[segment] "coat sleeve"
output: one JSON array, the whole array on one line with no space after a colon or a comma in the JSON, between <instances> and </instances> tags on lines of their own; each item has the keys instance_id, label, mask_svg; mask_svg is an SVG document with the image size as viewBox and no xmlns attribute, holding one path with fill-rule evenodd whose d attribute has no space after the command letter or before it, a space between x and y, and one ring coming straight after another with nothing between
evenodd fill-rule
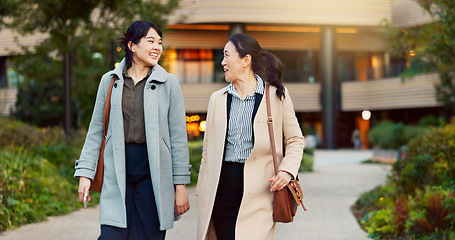
<instances>
[{"instance_id":1,"label":"coat sleeve","mask_svg":"<svg viewBox=\"0 0 455 240\"><path fill-rule=\"evenodd\" d=\"M171 81L172 86L171 91L170 106L168 119L169 123L169 130L172 160L173 183L176 185L181 184L189 184L191 181L190 177L191 171L191 166L189 162L188 144L186 126L186 115L183 95L177 78L173 75L169 75L168 81Z\"/></svg>"},{"instance_id":2,"label":"coat sleeve","mask_svg":"<svg viewBox=\"0 0 455 240\"><path fill-rule=\"evenodd\" d=\"M282 161L279 167L279 171L285 171L291 173L294 177L297 176L300 165L302 159L304 146L304 138L295 114L292 101L287 89L285 89L285 97L282 103L282 120L284 137L285 149L285 156Z\"/></svg>"},{"instance_id":3,"label":"coat sleeve","mask_svg":"<svg viewBox=\"0 0 455 240\"><path fill-rule=\"evenodd\" d=\"M81 177L86 177L93 180L96 173L97 164L98 164L99 153L101 146L103 135L103 123L104 109L106 98L107 92L107 88L105 87L107 79L111 80L109 75L105 74L100 82L97 93L94 108L85 141L79 159L75 163L75 172L74 177L78 178Z\"/></svg>"}]
</instances>

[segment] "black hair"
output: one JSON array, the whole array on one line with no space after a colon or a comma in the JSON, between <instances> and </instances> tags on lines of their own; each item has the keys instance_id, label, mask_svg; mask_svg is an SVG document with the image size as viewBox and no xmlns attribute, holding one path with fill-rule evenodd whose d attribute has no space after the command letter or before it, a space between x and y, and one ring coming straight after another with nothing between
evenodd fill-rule
<instances>
[{"instance_id":1,"label":"black hair","mask_svg":"<svg viewBox=\"0 0 455 240\"><path fill-rule=\"evenodd\" d=\"M277 87L276 94L280 99L285 96L284 91L284 87L282 83L282 77L284 73L285 68L280 59L270 52L262 48L259 44L257 40L253 37L247 34L241 33L237 33L239 34L234 34L229 37L229 41L233 43L240 57L243 58L248 54L252 57L252 62L251 66L254 73L256 74L262 70L262 61L264 57L267 64L265 70L266 77L265 80L271 85Z\"/></svg>"},{"instance_id":2,"label":"black hair","mask_svg":"<svg viewBox=\"0 0 455 240\"><path fill-rule=\"evenodd\" d=\"M126 66L127 69L131 67L133 62L133 53L130 48L129 50L128 43L131 42L137 45L141 40L141 39L147 35L148 31L152 28L156 31L161 38L162 38L162 33L160 29L154 24L150 22L141 20L136 20L138 21L135 21L130 25L125 33L123 38L119 38L118 41L119 45L124 48L125 52Z\"/></svg>"}]
</instances>

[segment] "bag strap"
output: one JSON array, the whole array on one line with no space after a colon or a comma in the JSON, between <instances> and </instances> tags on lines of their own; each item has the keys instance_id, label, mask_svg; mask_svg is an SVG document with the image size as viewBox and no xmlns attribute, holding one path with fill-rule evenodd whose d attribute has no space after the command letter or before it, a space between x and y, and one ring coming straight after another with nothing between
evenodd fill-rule
<instances>
[{"instance_id":1,"label":"bag strap","mask_svg":"<svg viewBox=\"0 0 455 240\"><path fill-rule=\"evenodd\" d=\"M272 150L273 162L275 174L276 176L278 173L278 167L276 149L274 137L273 124L273 119L271 115L270 99L269 88L270 84L266 84L265 94L266 96L267 116L267 120L271 145Z\"/></svg>"},{"instance_id":2,"label":"bag strap","mask_svg":"<svg viewBox=\"0 0 455 240\"><path fill-rule=\"evenodd\" d=\"M276 176L278 174L278 170L277 157L274 137L273 126L273 119L271 115L270 99L269 88L270 84L266 84L265 93L266 97L267 115L267 120L268 126L271 145L272 151L273 161L275 173ZM295 202L299 205L301 204L305 212L307 210L306 209L303 203L303 194L298 181L298 175L296 180L291 181L291 184L288 184L287 186L295 200Z\"/></svg>"},{"instance_id":3,"label":"bag strap","mask_svg":"<svg viewBox=\"0 0 455 240\"><path fill-rule=\"evenodd\" d=\"M108 127L109 121L109 117L111 105L111 95L113 87L115 81L115 77L114 75L110 83L106 98L104 110L103 127L104 125L103 134L103 138L105 138L107 134Z\"/></svg>"}]
</instances>

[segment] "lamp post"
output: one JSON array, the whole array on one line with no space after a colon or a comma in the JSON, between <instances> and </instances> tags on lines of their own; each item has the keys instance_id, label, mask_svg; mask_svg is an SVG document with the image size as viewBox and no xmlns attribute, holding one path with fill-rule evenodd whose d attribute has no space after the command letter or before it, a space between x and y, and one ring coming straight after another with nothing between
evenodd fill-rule
<instances>
[{"instance_id":1,"label":"lamp post","mask_svg":"<svg viewBox=\"0 0 455 240\"><path fill-rule=\"evenodd\" d=\"M67 52L63 54L63 71L64 79L63 77L64 97L64 129L67 136L70 135L72 131L71 126L71 71L70 66L71 68L70 59L70 54L71 53Z\"/></svg>"}]
</instances>

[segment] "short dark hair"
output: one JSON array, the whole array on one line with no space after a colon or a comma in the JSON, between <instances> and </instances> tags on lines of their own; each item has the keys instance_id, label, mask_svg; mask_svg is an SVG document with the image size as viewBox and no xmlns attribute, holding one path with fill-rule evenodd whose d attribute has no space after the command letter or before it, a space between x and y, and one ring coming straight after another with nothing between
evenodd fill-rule
<instances>
[{"instance_id":1,"label":"short dark hair","mask_svg":"<svg viewBox=\"0 0 455 240\"><path fill-rule=\"evenodd\" d=\"M133 52L129 49L128 44L130 42L135 43L133 44L138 44L142 38L146 36L149 30L152 28L156 31L161 38L162 38L162 33L160 29L154 24L150 22L141 20L137 20L132 23L124 34L124 37L118 39L119 45L124 48L125 52L126 66L126 68L130 68L132 66L133 58Z\"/></svg>"}]
</instances>

